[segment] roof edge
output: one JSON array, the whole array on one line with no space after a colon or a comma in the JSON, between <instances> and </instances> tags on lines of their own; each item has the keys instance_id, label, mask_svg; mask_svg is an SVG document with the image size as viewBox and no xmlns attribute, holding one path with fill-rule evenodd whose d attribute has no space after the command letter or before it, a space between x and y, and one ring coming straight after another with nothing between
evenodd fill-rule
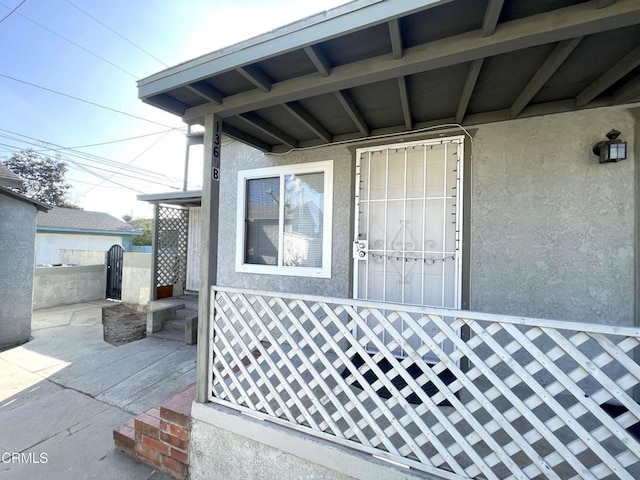
<instances>
[{"instance_id":1,"label":"roof edge","mask_svg":"<svg viewBox=\"0 0 640 480\"><path fill-rule=\"evenodd\" d=\"M139 230L131 231L105 230L88 229L76 228L58 227L44 226L37 225L36 230L38 232L70 233L80 233L100 235L118 235L135 236L142 235L143 231Z\"/></svg>"},{"instance_id":2,"label":"roof edge","mask_svg":"<svg viewBox=\"0 0 640 480\"><path fill-rule=\"evenodd\" d=\"M138 80L138 96L142 99L156 95L181 85L200 80L208 76L226 71L286 52L294 50L378 23L439 5L448 3L453 0L423 0L417 7L415 0L356 0L347 4L302 19L261 35L192 59L149 76Z\"/></svg>"},{"instance_id":3,"label":"roof edge","mask_svg":"<svg viewBox=\"0 0 640 480\"><path fill-rule=\"evenodd\" d=\"M0 186L0 193L1 193L23 202L32 204L39 211L46 213L53 208L53 207L33 199L4 187Z\"/></svg>"}]
</instances>

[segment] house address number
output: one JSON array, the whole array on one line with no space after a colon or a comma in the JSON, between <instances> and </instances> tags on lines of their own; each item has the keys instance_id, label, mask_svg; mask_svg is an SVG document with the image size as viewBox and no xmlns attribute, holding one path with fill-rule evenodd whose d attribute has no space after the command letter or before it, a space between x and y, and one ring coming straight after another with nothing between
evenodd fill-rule
<instances>
[{"instance_id":1,"label":"house address number","mask_svg":"<svg viewBox=\"0 0 640 480\"><path fill-rule=\"evenodd\" d=\"M214 139L214 143L212 151L213 156L212 161L213 166L212 169L212 181L219 181L220 177L220 157L221 129L220 122L216 120L215 126Z\"/></svg>"}]
</instances>

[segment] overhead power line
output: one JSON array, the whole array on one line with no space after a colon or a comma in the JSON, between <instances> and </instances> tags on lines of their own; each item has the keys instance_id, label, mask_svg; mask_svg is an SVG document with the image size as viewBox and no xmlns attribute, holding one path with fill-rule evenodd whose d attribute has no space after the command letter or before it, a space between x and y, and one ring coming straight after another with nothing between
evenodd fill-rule
<instances>
[{"instance_id":1,"label":"overhead power line","mask_svg":"<svg viewBox=\"0 0 640 480\"><path fill-rule=\"evenodd\" d=\"M28 21L43 29L93 56L117 69L130 76L134 78L134 79L138 79L139 77L125 69L94 52L84 47L76 42L53 30L47 27L25 15L18 12L17 14ZM4 6L8 8L4 3L0 3Z\"/></svg>"},{"instance_id":2,"label":"overhead power line","mask_svg":"<svg viewBox=\"0 0 640 480\"><path fill-rule=\"evenodd\" d=\"M106 179L104 181L108 181L116 175L123 169L127 166L131 165L135 161L141 157L142 155L148 151L165 137L170 131L157 139L131 160L123 165L123 166ZM85 191L84 194L88 193L95 188L96 188L105 182L101 182Z\"/></svg>"},{"instance_id":3,"label":"overhead power line","mask_svg":"<svg viewBox=\"0 0 640 480\"><path fill-rule=\"evenodd\" d=\"M157 135L166 134L175 131L182 130L179 128L172 128L172 129L131 137L97 143L76 146L66 147L49 148L45 149L33 150L37 152L66 150L72 149L87 148L107 145L129 141L148 137ZM0 129L0 131L6 131L10 133L14 133L7 130Z\"/></svg>"},{"instance_id":4,"label":"overhead power line","mask_svg":"<svg viewBox=\"0 0 640 480\"><path fill-rule=\"evenodd\" d=\"M158 62L168 68L168 65L160 59L146 50L124 36L89 13L69 0L65 0L67 3L107 29L137 49L141 51Z\"/></svg>"},{"instance_id":5,"label":"overhead power line","mask_svg":"<svg viewBox=\"0 0 640 480\"><path fill-rule=\"evenodd\" d=\"M22 0L20 4L19 4L14 8L7 14L1 19L0 18L0 23L4 22L4 21L17 11L27 0ZM5 5L4 5L5 7L9 8L11 8Z\"/></svg>"},{"instance_id":6,"label":"overhead power line","mask_svg":"<svg viewBox=\"0 0 640 480\"><path fill-rule=\"evenodd\" d=\"M0 77L2 77L46 91L94 106L137 119L165 127L172 128L180 128L152 120L132 114L110 107L94 102L48 88L1 73L0 72Z\"/></svg>"},{"instance_id":7,"label":"overhead power line","mask_svg":"<svg viewBox=\"0 0 640 480\"><path fill-rule=\"evenodd\" d=\"M157 172L129 165L102 157L71 149L65 149L67 155L90 162L114 169L123 169L133 174L140 175L143 177L131 177L146 180L154 177L162 181L179 182L178 178L172 178ZM0 133L0 137L19 142L31 146L53 145L55 147L61 147L61 146L32 137L21 134L0 129L2 131L10 133L10 135ZM23 149L11 145L7 145L18 150ZM110 172L113 170L105 170ZM16 138L16 136L23 138Z\"/></svg>"}]
</instances>

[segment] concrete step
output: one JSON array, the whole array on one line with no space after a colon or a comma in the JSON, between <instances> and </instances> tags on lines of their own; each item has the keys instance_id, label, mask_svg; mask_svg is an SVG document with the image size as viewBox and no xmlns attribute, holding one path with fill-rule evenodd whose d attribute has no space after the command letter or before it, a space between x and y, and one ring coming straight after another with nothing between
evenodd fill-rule
<instances>
[{"instance_id":1,"label":"concrete step","mask_svg":"<svg viewBox=\"0 0 640 480\"><path fill-rule=\"evenodd\" d=\"M171 320L166 320L163 325L163 331L175 331L184 333L186 329L185 318L176 318Z\"/></svg>"},{"instance_id":2,"label":"concrete step","mask_svg":"<svg viewBox=\"0 0 640 480\"><path fill-rule=\"evenodd\" d=\"M165 329L160 331L149 334L146 335L149 337L160 338L162 339L175 341L185 343L185 335L184 331L181 331Z\"/></svg>"}]
</instances>

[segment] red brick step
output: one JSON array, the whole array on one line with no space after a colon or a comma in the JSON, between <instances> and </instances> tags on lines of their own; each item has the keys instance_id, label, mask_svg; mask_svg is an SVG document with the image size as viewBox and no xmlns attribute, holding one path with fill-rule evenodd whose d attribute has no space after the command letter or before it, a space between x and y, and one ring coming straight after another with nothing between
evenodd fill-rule
<instances>
[{"instance_id":1,"label":"red brick step","mask_svg":"<svg viewBox=\"0 0 640 480\"><path fill-rule=\"evenodd\" d=\"M179 480L185 480L188 476L188 452L190 425L191 406L196 394L196 388L194 384L164 401L158 408L153 408L131 419L113 432L113 436L116 448L129 455L170 475Z\"/></svg>"}]
</instances>

